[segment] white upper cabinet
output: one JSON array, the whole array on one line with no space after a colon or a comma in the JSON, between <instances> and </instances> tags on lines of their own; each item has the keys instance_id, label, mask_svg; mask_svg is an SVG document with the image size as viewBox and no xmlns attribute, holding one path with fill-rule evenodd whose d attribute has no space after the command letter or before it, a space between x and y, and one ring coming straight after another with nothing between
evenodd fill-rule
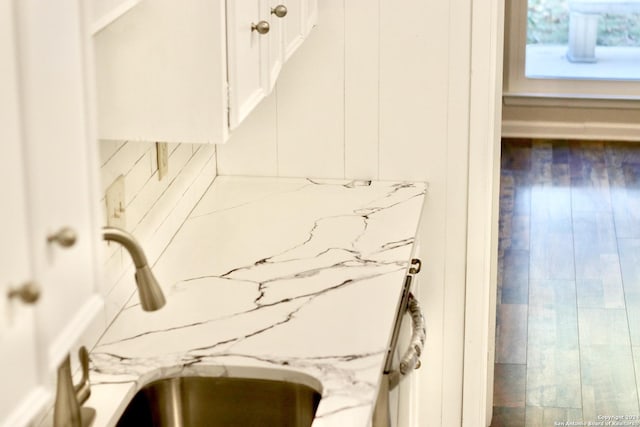
<instances>
[{"instance_id":1,"label":"white upper cabinet","mask_svg":"<svg viewBox=\"0 0 640 427\"><path fill-rule=\"evenodd\" d=\"M226 56L225 35L225 1L199 0L178 1L172 0L145 0L95 35L94 40L98 111L98 135L100 139L178 142L224 142L227 137L227 76L226 61L219 60Z\"/></svg>"},{"instance_id":2,"label":"white upper cabinet","mask_svg":"<svg viewBox=\"0 0 640 427\"><path fill-rule=\"evenodd\" d=\"M95 48L98 108L98 135L102 139L201 143L225 143L231 130L239 125L261 100L271 93L284 62L315 23L317 12L309 8L316 4L307 0L276 1L272 0L191 0L180 2L169 0L145 0L100 31L94 36ZM279 4L287 8L287 14L280 18L274 10ZM301 34L294 46L292 32Z\"/></svg>"},{"instance_id":3,"label":"white upper cabinet","mask_svg":"<svg viewBox=\"0 0 640 427\"><path fill-rule=\"evenodd\" d=\"M311 30L316 23L318 14L317 0L301 0L303 4L303 23L303 29L305 36L308 35Z\"/></svg>"},{"instance_id":4,"label":"white upper cabinet","mask_svg":"<svg viewBox=\"0 0 640 427\"><path fill-rule=\"evenodd\" d=\"M92 319L101 309L101 299L97 297L96 253L99 224L96 215L98 211L96 142L93 130L89 91L91 87L86 50L88 43L82 0L61 0L54 2L42 2L38 0L21 0L16 2L17 57L19 64L19 90L22 136L27 187L28 224L30 232L29 241L34 280L42 286L42 296L37 303L38 333L42 363L46 370L54 370ZM64 228L72 229L77 236L75 243L68 248L47 239Z\"/></svg>"},{"instance_id":5,"label":"white upper cabinet","mask_svg":"<svg viewBox=\"0 0 640 427\"><path fill-rule=\"evenodd\" d=\"M279 39L273 25L270 21L266 4L260 0L229 1L226 12L227 20L227 51L229 95L229 128L233 129L242 122L261 100L265 98L270 89L271 69L268 65L273 41ZM226 85L226 81L218 84Z\"/></svg>"},{"instance_id":6,"label":"white upper cabinet","mask_svg":"<svg viewBox=\"0 0 640 427\"><path fill-rule=\"evenodd\" d=\"M90 76L86 49L89 45L82 0L59 0L55 2L42 2L38 0L3 1L0 10L0 52L2 59L0 86L0 133L3 151L0 167L0 193L6 205L0 216L6 232L0 243L0 349L0 426L24 426L46 404L50 403L55 389L55 372L61 361L94 321L103 315L97 275L98 197L95 177L98 171L95 155L95 134L92 127ZM39 290L39 298L35 301L15 296L9 299L7 291L22 289L30 282ZM65 227L75 232L76 241L66 247L52 239Z\"/></svg>"},{"instance_id":7,"label":"white upper cabinet","mask_svg":"<svg viewBox=\"0 0 640 427\"><path fill-rule=\"evenodd\" d=\"M305 16L306 16L304 7L306 0L281 0L280 2L277 0L271 0L275 4L285 6L287 11L286 20L286 26L284 26L284 59L288 60L290 57L301 44L306 36L305 27L306 23Z\"/></svg>"},{"instance_id":8,"label":"white upper cabinet","mask_svg":"<svg viewBox=\"0 0 640 427\"><path fill-rule=\"evenodd\" d=\"M0 426L23 425L29 418L29 407L41 408L46 402L46 392L38 374L35 316L33 304L16 297L10 299L6 297L11 289L17 290L33 281L29 257L25 175L22 152L18 94L17 63L16 58L12 3L0 2L0 56L3 61L0 70L0 138L3 150L0 163L0 198L7 203L0 211L0 221L5 227L4 235L0 242L0 375L3 383L12 385L10 389L2 389L0 400Z\"/></svg>"},{"instance_id":9,"label":"white upper cabinet","mask_svg":"<svg viewBox=\"0 0 640 427\"><path fill-rule=\"evenodd\" d=\"M267 14L267 18L270 25L270 30L268 34L269 44L268 88L270 92L275 86L277 79L285 60L283 48L284 48L284 36L285 28L288 23L287 15L288 11L282 3L275 0L269 0L265 2ZM277 10L278 5L280 6Z\"/></svg>"}]
</instances>

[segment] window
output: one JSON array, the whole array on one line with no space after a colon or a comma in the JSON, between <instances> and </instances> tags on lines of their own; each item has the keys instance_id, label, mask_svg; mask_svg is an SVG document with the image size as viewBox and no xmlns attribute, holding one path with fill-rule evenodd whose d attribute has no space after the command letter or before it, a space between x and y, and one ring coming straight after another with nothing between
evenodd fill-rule
<instances>
[{"instance_id":1,"label":"window","mask_svg":"<svg viewBox=\"0 0 640 427\"><path fill-rule=\"evenodd\" d=\"M506 8L505 67L505 97L514 99L531 97L622 100L640 100L640 0L507 0Z\"/></svg>"}]
</instances>

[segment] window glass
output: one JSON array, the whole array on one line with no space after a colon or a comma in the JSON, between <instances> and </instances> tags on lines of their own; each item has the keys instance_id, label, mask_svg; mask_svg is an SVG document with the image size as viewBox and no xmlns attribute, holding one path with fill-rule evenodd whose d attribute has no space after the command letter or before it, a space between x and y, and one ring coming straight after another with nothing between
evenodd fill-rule
<instances>
[{"instance_id":1,"label":"window glass","mask_svg":"<svg viewBox=\"0 0 640 427\"><path fill-rule=\"evenodd\" d=\"M526 24L525 75L529 78L589 79L602 80L640 80L640 0L528 0Z\"/></svg>"},{"instance_id":2,"label":"window glass","mask_svg":"<svg viewBox=\"0 0 640 427\"><path fill-rule=\"evenodd\" d=\"M621 103L630 108L640 108L640 60L640 0L505 0L504 96L507 103L546 103L553 98L571 99L572 105L620 107Z\"/></svg>"}]
</instances>

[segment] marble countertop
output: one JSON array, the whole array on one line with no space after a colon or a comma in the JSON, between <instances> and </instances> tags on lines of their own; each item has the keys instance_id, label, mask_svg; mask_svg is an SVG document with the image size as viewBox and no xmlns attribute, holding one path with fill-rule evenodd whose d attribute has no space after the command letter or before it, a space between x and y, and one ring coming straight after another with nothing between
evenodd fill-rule
<instances>
[{"instance_id":1,"label":"marble countertop","mask_svg":"<svg viewBox=\"0 0 640 427\"><path fill-rule=\"evenodd\" d=\"M91 352L92 395L86 405L97 409L96 426L114 425L135 392L146 383L158 378L180 375L264 375L287 378L291 371L310 375L321 383L322 395L313 427L368 427L405 274L409 264L425 194L425 183L406 183L269 178L217 177L154 266L154 271L164 289L168 305L154 313L143 312L136 293Z\"/></svg>"}]
</instances>

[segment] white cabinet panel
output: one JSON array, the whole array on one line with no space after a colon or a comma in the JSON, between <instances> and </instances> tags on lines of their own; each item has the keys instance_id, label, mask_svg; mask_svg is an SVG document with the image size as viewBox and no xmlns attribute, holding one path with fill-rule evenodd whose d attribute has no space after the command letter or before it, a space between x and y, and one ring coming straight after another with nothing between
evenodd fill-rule
<instances>
[{"instance_id":1,"label":"white cabinet panel","mask_svg":"<svg viewBox=\"0 0 640 427\"><path fill-rule=\"evenodd\" d=\"M285 60L284 49L284 38L286 27L288 23L288 13L284 16L279 16L277 13L281 14L284 9L279 9L276 13L276 8L283 5L277 0L266 0L265 5L269 14L269 20L271 28L269 35L269 47L268 78L269 85L268 92L274 89L277 80Z\"/></svg>"},{"instance_id":2,"label":"white cabinet panel","mask_svg":"<svg viewBox=\"0 0 640 427\"><path fill-rule=\"evenodd\" d=\"M288 60L295 51L303 42L305 35L305 21L304 4L303 0L274 0L274 1L287 7L288 12L286 18L286 24L284 27L284 54L285 60Z\"/></svg>"},{"instance_id":3,"label":"white cabinet panel","mask_svg":"<svg viewBox=\"0 0 640 427\"><path fill-rule=\"evenodd\" d=\"M1 2L0 7L0 57L4 59L0 71L0 135L3 151L0 162L0 199L6 203L5 208L0 209L0 222L4 227L4 235L0 242L0 375L4 384L11 384L11 391L0 393L0 425L7 426L27 423L30 414L26 409L34 406L37 411L45 402L45 393L41 386L37 368L34 307L15 298L10 300L5 297L10 288L15 288L33 279L29 261L28 237L26 216L25 183L20 138L20 128L15 53L12 16L13 12L10 2Z\"/></svg>"},{"instance_id":4,"label":"white cabinet panel","mask_svg":"<svg viewBox=\"0 0 640 427\"><path fill-rule=\"evenodd\" d=\"M270 79L271 67L266 67L272 38L279 32L277 26L270 23L267 9L263 0L236 0L228 3L227 8L228 65L229 73L230 128L234 129L255 107L267 94L271 83ZM270 29L264 34L252 28L266 22Z\"/></svg>"},{"instance_id":5,"label":"white cabinet panel","mask_svg":"<svg viewBox=\"0 0 640 427\"><path fill-rule=\"evenodd\" d=\"M305 36L308 35L312 28L316 25L317 21L318 13L318 5L317 0L300 0L304 2L303 7L304 5L304 28Z\"/></svg>"},{"instance_id":6,"label":"white cabinet panel","mask_svg":"<svg viewBox=\"0 0 640 427\"><path fill-rule=\"evenodd\" d=\"M305 27L304 9L303 0L267 0L272 28L270 39L269 59L270 63L270 90L274 88L278 76L283 65L303 42L305 37L304 27Z\"/></svg>"},{"instance_id":7,"label":"white cabinet panel","mask_svg":"<svg viewBox=\"0 0 640 427\"><path fill-rule=\"evenodd\" d=\"M0 71L0 137L4 154L0 159L0 196L8 205L0 213L0 221L5 227L5 236L0 242L0 404L0 426L15 427L27 425L45 405L52 403L56 368L95 317L102 314L102 299L97 295L96 253L98 233L95 182L97 167L89 102L91 85L88 81L85 18L82 0L64 0L43 3L37 0L3 1L0 7L0 53L3 62ZM15 288L30 280L40 288L40 299L29 304L17 298L6 299L9 287ZM72 228L77 234L77 242L67 249L49 241L47 237L64 226Z\"/></svg>"},{"instance_id":8,"label":"white cabinet panel","mask_svg":"<svg viewBox=\"0 0 640 427\"><path fill-rule=\"evenodd\" d=\"M93 181L88 178L90 167L97 165L89 156L90 137L86 90L83 14L78 0L63 0L43 3L35 0L25 0L16 3L17 11L18 55L20 66L20 96L23 126L23 144L25 151L29 213L30 243L35 280L42 285L42 296L37 305L38 339L42 345L40 355L43 368L53 371L82 331L75 319L88 316L87 310L97 312L98 307L88 308L84 304L97 304L92 300L96 279L94 269L96 228L92 216L98 199L92 188ZM71 227L78 235L77 242L69 249L47 242L47 236L63 228Z\"/></svg>"},{"instance_id":9,"label":"white cabinet panel","mask_svg":"<svg viewBox=\"0 0 640 427\"><path fill-rule=\"evenodd\" d=\"M0 179L11 184L0 186L0 196L3 200L10 201L10 208L0 210L0 222L5 226L4 235L0 242L0 374L3 383L12 385L10 392L4 390L0 395L0 425L8 427L26 424L33 413L47 403L48 394L42 385L38 370L35 309L36 305L26 303L16 298L9 300L6 296L9 289L15 289L34 279L29 260L26 204L24 199L25 189L23 178L24 174L16 121L11 116L17 109L7 109L15 98L6 99L6 81L3 69L0 73L0 81L2 97L0 101L0 138L3 142L3 154L0 158ZM4 46L0 46L0 53L4 54ZM4 40L0 40L0 44L4 44Z\"/></svg>"}]
</instances>

